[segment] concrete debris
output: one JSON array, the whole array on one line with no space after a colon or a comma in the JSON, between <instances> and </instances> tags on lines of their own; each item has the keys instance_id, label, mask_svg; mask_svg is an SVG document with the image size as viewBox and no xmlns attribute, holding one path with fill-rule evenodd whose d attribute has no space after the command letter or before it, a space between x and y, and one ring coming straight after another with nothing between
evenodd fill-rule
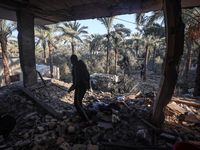
<instances>
[{"instance_id":1,"label":"concrete debris","mask_svg":"<svg viewBox=\"0 0 200 150\"><path fill-rule=\"evenodd\" d=\"M145 129L140 129L142 130L138 130L136 134L136 139L139 141L144 140L146 138L146 134L144 130Z\"/></svg>"},{"instance_id":2,"label":"concrete debris","mask_svg":"<svg viewBox=\"0 0 200 150\"><path fill-rule=\"evenodd\" d=\"M112 114L112 123L118 123L120 120L118 116L114 114Z\"/></svg>"},{"instance_id":3,"label":"concrete debris","mask_svg":"<svg viewBox=\"0 0 200 150\"><path fill-rule=\"evenodd\" d=\"M91 75L90 76L91 81L92 89L106 91L112 91L116 89L119 89L120 87L119 80L120 82L119 77L120 76L108 74L96 73Z\"/></svg>"},{"instance_id":4,"label":"concrete debris","mask_svg":"<svg viewBox=\"0 0 200 150\"><path fill-rule=\"evenodd\" d=\"M198 103L191 103L195 105L187 105L188 101L184 103L184 107L178 103L171 103L167 105L165 122L160 130L150 122L154 98L151 94L143 94L145 97L138 97L133 94L113 94L109 92L94 90L93 92L87 91L87 92L83 100L83 105L90 120L88 125L84 127L79 126L82 122L82 121L73 104L73 92L68 95L67 90L71 85L57 80L46 81L46 88L41 81L38 86L33 89L29 89L32 95L49 107L53 109L60 117L56 117L42 107L42 105L38 106L36 101L32 101L32 97L28 96L21 91L19 85L14 84L11 92L9 88L7 93L4 89L4 94L0 95L1 104L0 107L0 115L4 114L8 114L16 120L16 125L14 125L12 129L7 132L7 136L2 136L2 121L0 121L0 149L10 150L21 149L44 150L44 149L73 150L105 150L116 147L122 148L137 148L150 149L155 148L168 149L172 149L173 145L178 141L190 142L194 144L199 144L200 138L199 118L200 112L198 108Z\"/></svg>"}]
</instances>

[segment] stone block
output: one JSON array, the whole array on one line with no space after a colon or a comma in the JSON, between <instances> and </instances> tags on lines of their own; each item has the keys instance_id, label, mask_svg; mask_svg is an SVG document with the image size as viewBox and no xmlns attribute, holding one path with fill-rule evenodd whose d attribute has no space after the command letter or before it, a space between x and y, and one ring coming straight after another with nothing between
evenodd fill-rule
<instances>
[{"instance_id":1,"label":"stone block","mask_svg":"<svg viewBox=\"0 0 200 150\"><path fill-rule=\"evenodd\" d=\"M83 144L75 144L72 148L72 150L87 150L87 146Z\"/></svg>"},{"instance_id":2,"label":"stone block","mask_svg":"<svg viewBox=\"0 0 200 150\"><path fill-rule=\"evenodd\" d=\"M64 138L62 137L58 137L57 140L56 144L59 145L64 142Z\"/></svg>"},{"instance_id":3,"label":"stone block","mask_svg":"<svg viewBox=\"0 0 200 150\"><path fill-rule=\"evenodd\" d=\"M50 131L51 130L55 127L56 123L57 122L50 122L49 127Z\"/></svg>"},{"instance_id":4,"label":"stone block","mask_svg":"<svg viewBox=\"0 0 200 150\"><path fill-rule=\"evenodd\" d=\"M88 150L98 150L99 149L97 145L88 144L87 149Z\"/></svg>"}]
</instances>

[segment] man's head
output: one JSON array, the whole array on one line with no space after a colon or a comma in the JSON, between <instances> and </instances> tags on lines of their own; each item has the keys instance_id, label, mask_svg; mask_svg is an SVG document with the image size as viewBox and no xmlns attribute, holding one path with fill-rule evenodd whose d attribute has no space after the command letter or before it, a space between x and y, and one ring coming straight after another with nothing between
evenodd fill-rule
<instances>
[{"instance_id":1,"label":"man's head","mask_svg":"<svg viewBox=\"0 0 200 150\"><path fill-rule=\"evenodd\" d=\"M74 65L78 60L77 56L73 54L72 56L71 54L70 60L71 58L71 63Z\"/></svg>"}]
</instances>

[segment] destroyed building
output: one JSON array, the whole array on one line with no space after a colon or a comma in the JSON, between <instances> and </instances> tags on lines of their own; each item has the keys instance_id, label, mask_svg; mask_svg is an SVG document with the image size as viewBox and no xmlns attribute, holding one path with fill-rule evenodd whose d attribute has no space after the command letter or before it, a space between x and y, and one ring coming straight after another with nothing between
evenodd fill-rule
<instances>
[{"instance_id":1,"label":"destroyed building","mask_svg":"<svg viewBox=\"0 0 200 150\"><path fill-rule=\"evenodd\" d=\"M11 122L7 128L11 129L1 135L0 142L0 149L64 149L70 149L74 150L79 149L171 149L176 141L186 141L199 146L199 104L190 98L180 99L176 99L172 96L178 76L177 69L179 65L180 58L183 52L184 32L184 25L181 18L181 8L191 8L196 6L200 6L200 0L176 0L172 1L164 0L149 0L103 1L82 1L78 0L74 1L54 0L51 1L43 0L22 1L18 0L8 0L0 2L1 18L17 21L19 34L18 39L20 54L20 61L23 74L23 84L14 84L1 88L1 113L8 113L1 118L7 117ZM91 126L83 129L78 126L79 118L74 111L72 95L66 95L66 91L69 86L65 83L55 80L38 83L35 60L34 25L43 25L72 20L105 17L114 15L153 11L163 9L165 16L166 38L167 42L166 57L163 67L162 75L159 88L156 97L147 95L115 95L108 93L96 91L92 93L88 92L84 102L85 102L91 115ZM163 124L168 119L169 123ZM181 121L181 125L176 123ZM163 114L167 114L168 118Z\"/></svg>"}]
</instances>

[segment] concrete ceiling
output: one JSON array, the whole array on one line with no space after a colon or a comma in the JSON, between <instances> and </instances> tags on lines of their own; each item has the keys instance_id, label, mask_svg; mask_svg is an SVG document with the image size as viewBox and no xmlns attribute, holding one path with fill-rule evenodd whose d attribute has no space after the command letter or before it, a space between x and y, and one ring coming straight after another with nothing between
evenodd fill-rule
<instances>
[{"instance_id":1,"label":"concrete ceiling","mask_svg":"<svg viewBox=\"0 0 200 150\"><path fill-rule=\"evenodd\" d=\"M146 12L150 11L161 10L163 5L163 0L0 0L0 19L4 19L16 21L16 11L22 10L28 13L34 14L35 18L35 25L42 25L56 23L64 21L78 20L85 19L90 19L117 15L126 14L131 14L141 12ZM200 0L181 0L181 4L183 8L191 8L196 6L199 7L200 5Z\"/></svg>"}]
</instances>

